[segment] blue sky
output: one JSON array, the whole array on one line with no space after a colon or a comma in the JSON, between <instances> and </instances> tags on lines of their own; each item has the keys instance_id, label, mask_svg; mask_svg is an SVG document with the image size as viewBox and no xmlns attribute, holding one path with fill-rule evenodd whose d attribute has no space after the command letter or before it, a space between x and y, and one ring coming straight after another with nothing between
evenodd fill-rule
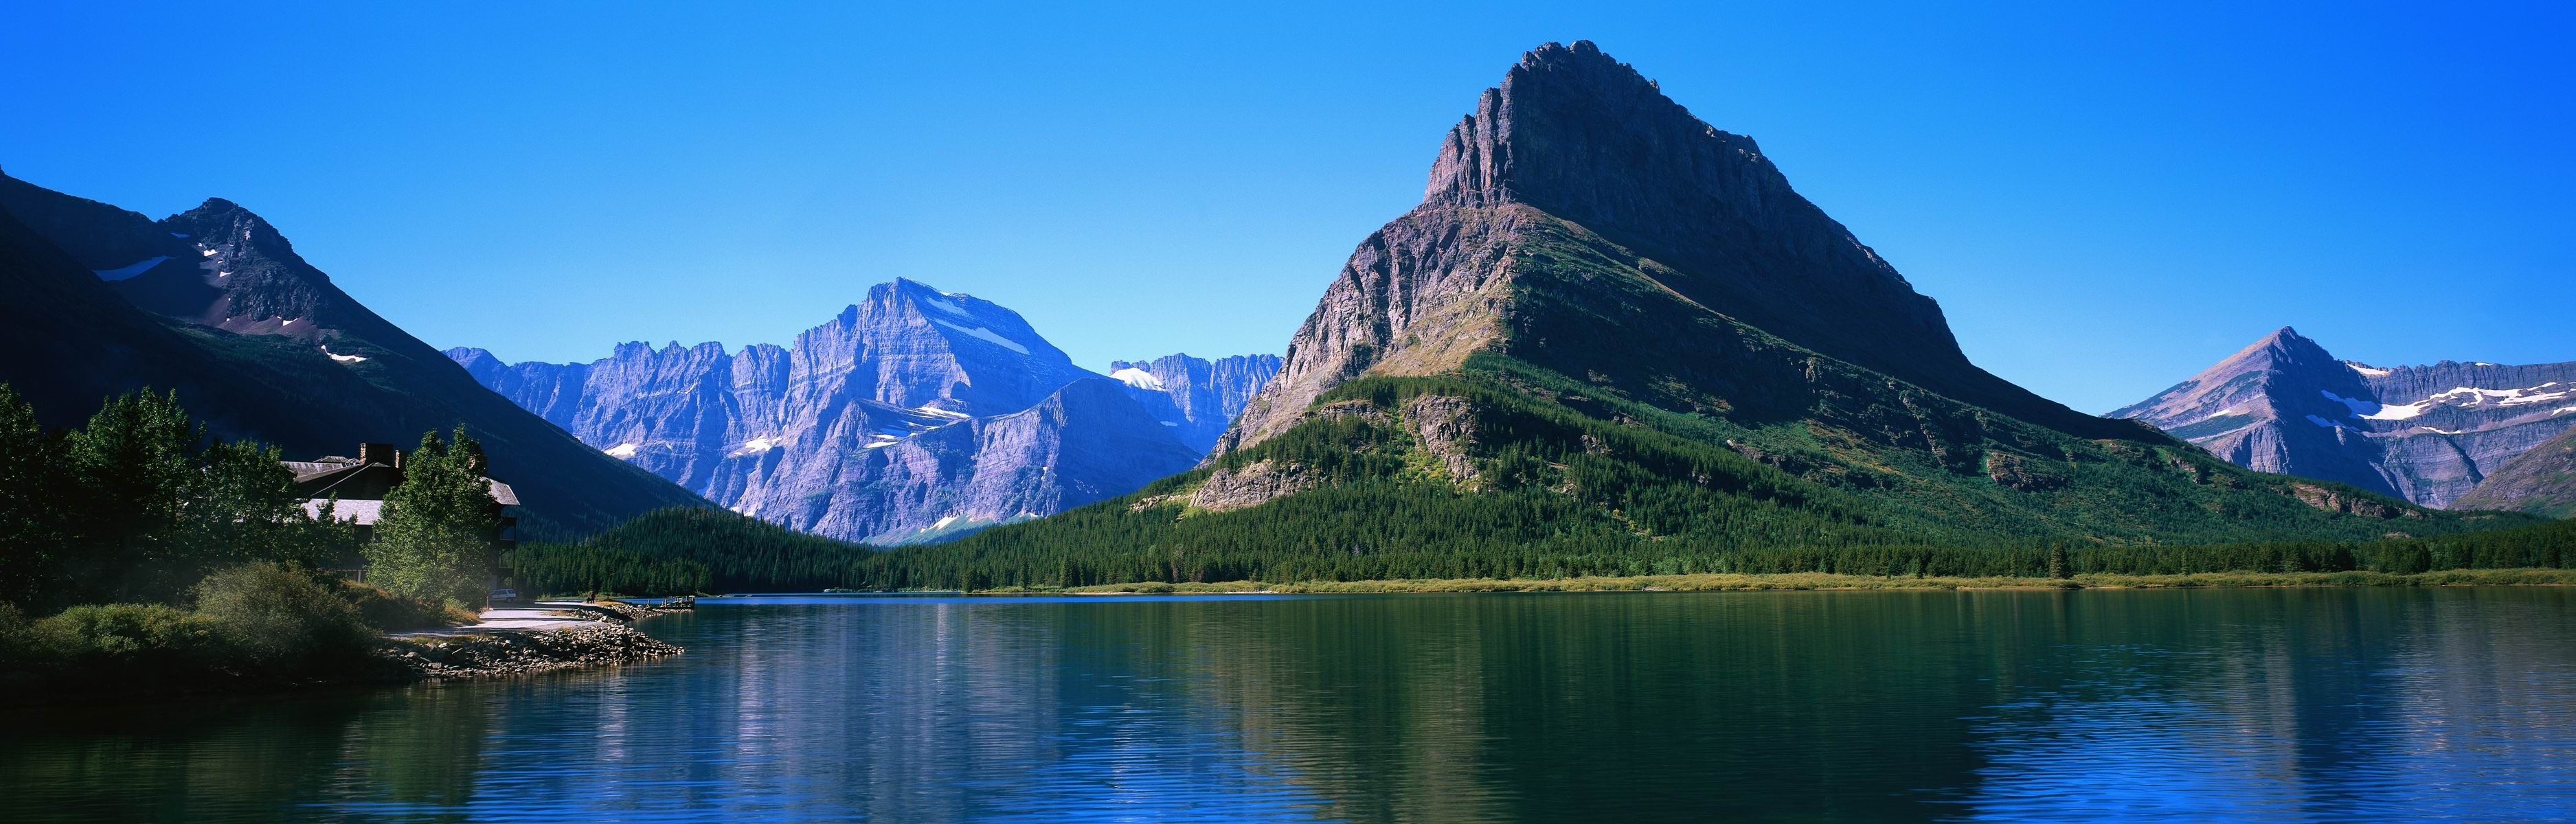
<instances>
[{"instance_id":1,"label":"blue sky","mask_svg":"<svg viewBox=\"0 0 2576 824\"><path fill-rule=\"evenodd\" d=\"M2240 4L1984 4L1970 11L1827 4L1274 5L1248 14L1201 4L1124 8L601 4L443 9L24 3L0 11L0 167L20 178L160 216L223 195L267 216L347 290L433 345L484 345L509 360L594 360L618 340L782 342L899 275L1012 306L1086 367L1119 357L1278 351L1357 242L1417 201L1439 137L1525 48L1591 38L1719 128L1755 136L1798 187L1942 303L1969 354L1992 371L2081 409L2098 412L2144 397L2286 323L2342 356L2386 365L2448 359L2524 362L2576 359L2576 57L2576 14L2561 4L2446 6L2363 4L2332 10Z\"/></svg>"}]
</instances>

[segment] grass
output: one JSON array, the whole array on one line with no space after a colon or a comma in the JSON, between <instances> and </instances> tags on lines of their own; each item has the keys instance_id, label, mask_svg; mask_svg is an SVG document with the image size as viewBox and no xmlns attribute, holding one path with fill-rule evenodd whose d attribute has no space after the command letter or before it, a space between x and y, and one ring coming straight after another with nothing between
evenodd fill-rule
<instances>
[{"instance_id":1,"label":"grass","mask_svg":"<svg viewBox=\"0 0 2576 824\"><path fill-rule=\"evenodd\" d=\"M1350 593L1843 590L1996 589L2044 589L2077 588L2126 589L2222 587L2411 586L2513 585L2576 586L2576 569L2461 569L2409 574L2367 572L2297 573L2232 572L2166 575L2083 574L2069 580L2023 577L1889 577L1810 573L1762 574L1718 574L1542 579L1426 579L1329 582L1130 583L1057 589L1020 588L985 590L985 594L1111 594Z\"/></svg>"}]
</instances>

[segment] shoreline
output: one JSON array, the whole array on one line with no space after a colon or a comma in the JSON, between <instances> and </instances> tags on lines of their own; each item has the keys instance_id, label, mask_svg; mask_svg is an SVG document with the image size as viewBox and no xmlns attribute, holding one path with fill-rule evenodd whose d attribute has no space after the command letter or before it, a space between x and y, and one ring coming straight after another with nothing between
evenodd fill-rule
<instances>
[{"instance_id":1,"label":"shoreline","mask_svg":"<svg viewBox=\"0 0 2576 824\"><path fill-rule=\"evenodd\" d=\"M679 612L626 604L606 609L620 617L573 618L543 626L466 626L414 632L385 633L368 651L356 653L335 676L285 679L246 671L191 683L162 682L147 686L100 684L71 692L40 684L9 684L0 688L0 697L27 706L103 706L163 704L186 701L279 698L344 691L360 691L428 683L491 679L640 663L685 653L683 648L656 639L632 627L634 621Z\"/></svg>"},{"instance_id":2,"label":"shoreline","mask_svg":"<svg viewBox=\"0 0 2576 824\"><path fill-rule=\"evenodd\" d=\"M2060 579L2017 577L1891 577L1821 573L1708 574L1526 579L1409 579L1361 581L1174 583L1145 582L1048 589L977 590L976 595L1309 594L1370 594L1504 592L1687 592L1768 591L2020 590L2483 586L2576 586L2576 569L2463 569L2401 574L2362 571L2273 573L2233 572L2146 575L2095 573Z\"/></svg>"},{"instance_id":3,"label":"shoreline","mask_svg":"<svg viewBox=\"0 0 2576 824\"><path fill-rule=\"evenodd\" d=\"M521 611L557 613L557 618L517 627L501 623L531 623L524 619L488 619L484 624L415 633L390 634L376 656L402 674L397 683L485 679L634 663L683 654L686 649L657 640L633 627L635 622L679 612L612 600L575 606L561 605L545 611L546 603Z\"/></svg>"}]
</instances>

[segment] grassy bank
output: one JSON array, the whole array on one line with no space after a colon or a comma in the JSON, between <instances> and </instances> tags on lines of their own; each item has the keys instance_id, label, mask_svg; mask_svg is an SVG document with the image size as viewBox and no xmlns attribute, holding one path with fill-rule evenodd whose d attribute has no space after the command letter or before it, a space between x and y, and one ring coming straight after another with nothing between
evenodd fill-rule
<instances>
[{"instance_id":1,"label":"grassy bank","mask_svg":"<svg viewBox=\"0 0 2576 824\"><path fill-rule=\"evenodd\" d=\"M2317 573L2232 572L2162 575L2081 574L2067 580L2027 577L1888 577L1812 573L1589 577L1557 579L1423 579L1335 582L1134 583L1069 588L989 590L992 594L1037 593L1100 594L1337 593L1536 592L1983 589L2266 587L2364 586L2384 587L2490 585L2547 586L2576 585L2576 569L2463 569L2407 574L2360 571Z\"/></svg>"}]
</instances>

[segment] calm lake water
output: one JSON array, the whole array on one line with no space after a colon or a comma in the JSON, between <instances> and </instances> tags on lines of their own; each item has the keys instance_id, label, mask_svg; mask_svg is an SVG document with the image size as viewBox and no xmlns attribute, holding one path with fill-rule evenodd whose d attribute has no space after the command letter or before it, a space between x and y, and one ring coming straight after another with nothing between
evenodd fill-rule
<instances>
[{"instance_id":1,"label":"calm lake water","mask_svg":"<svg viewBox=\"0 0 2576 824\"><path fill-rule=\"evenodd\" d=\"M631 668L500 681L167 707L17 711L0 735L0 783L12 821L921 821L2064 820L2084 818L2292 821L2576 819L2576 590L2492 589L1469 595L1355 597L1079 598L798 597L702 601L698 613L643 624L689 654Z\"/></svg>"}]
</instances>

